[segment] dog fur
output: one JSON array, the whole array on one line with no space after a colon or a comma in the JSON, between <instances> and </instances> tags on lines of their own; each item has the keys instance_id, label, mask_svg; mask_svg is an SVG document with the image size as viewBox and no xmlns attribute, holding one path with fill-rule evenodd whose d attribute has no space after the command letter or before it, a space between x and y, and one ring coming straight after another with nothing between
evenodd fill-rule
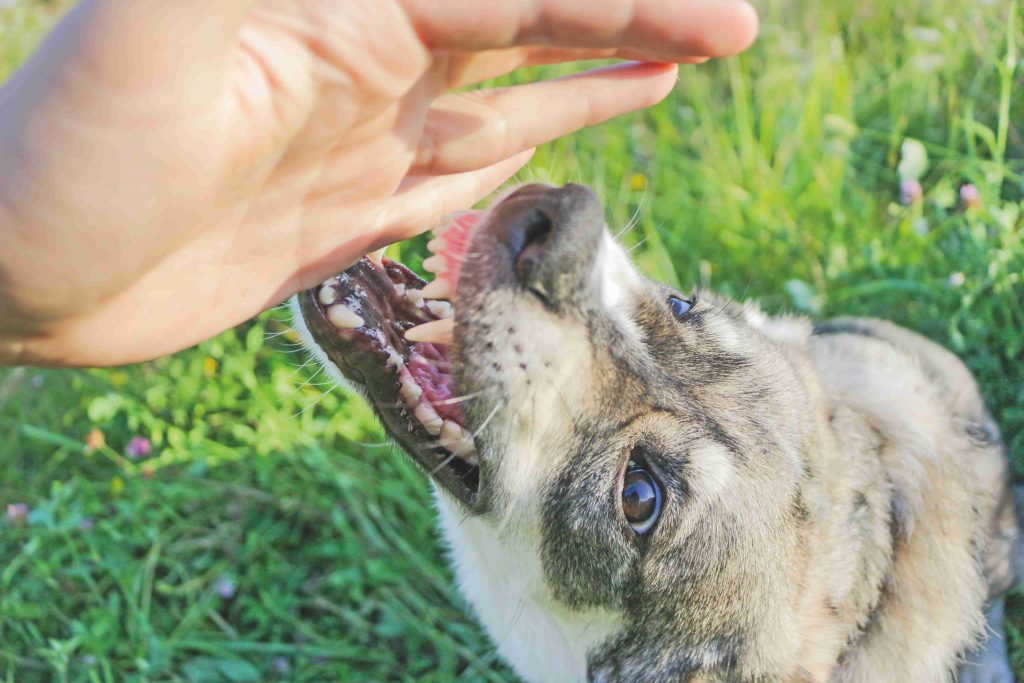
<instances>
[{"instance_id":1,"label":"dog fur","mask_svg":"<svg viewBox=\"0 0 1024 683\"><path fill-rule=\"evenodd\" d=\"M543 265L530 275L543 298L523 287L498 236L485 228L473 237L461 275L454 350L460 391L475 397L465 404L480 452L485 511L474 514L440 491L437 497L440 520L462 592L476 611L500 653L526 681L740 681L753 683L1011 681L1001 636L1002 595L1018 578L1017 517L998 429L986 410L973 377L955 356L917 334L883 321L847 318L816 324L802 317L767 317L756 306L697 291L692 311L678 320L665 302L678 292L640 276L605 228L600 205L589 191L570 185L546 200L558 224ZM664 491L664 508L654 529L640 537L625 524L620 505L621 473L630 457L641 457ZM503 221L499 203L489 221Z\"/></svg>"}]
</instances>

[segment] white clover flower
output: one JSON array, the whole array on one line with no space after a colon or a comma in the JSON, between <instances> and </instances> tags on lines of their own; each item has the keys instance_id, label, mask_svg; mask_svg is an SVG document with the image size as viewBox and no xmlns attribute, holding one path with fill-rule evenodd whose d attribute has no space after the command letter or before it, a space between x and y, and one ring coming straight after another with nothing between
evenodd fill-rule
<instances>
[{"instance_id":1,"label":"white clover flower","mask_svg":"<svg viewBox=\"0 0 1024 683\"><path fill-rule=\"evenodd\" d=\"M901 158L897 169L901 181L917 181L923 176L927 169L928 163L928 154L923 144L919 141L908 137L901 145Z\"/></svg>"}]
</instances>

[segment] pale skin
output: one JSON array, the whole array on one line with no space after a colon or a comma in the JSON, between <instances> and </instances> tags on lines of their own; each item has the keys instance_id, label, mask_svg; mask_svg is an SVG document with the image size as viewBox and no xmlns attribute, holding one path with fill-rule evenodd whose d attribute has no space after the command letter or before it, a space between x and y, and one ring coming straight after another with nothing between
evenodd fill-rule
<instances>
[{"instance_id":1,"label":"pale skin","mask_svg":"<svg viewBox=\"0 0 1024 683\"><path fill-rule=\"evenodd\" d=\"M757 32L757 14L740 0L105 0L84 0L65 17L25 66L0 89L0 363L69 366L115 365L149 359L194 345L339 272L363 254L430 228L446 213L473 205L515 174L539 144L662 100L677 82L677 64L733 54L748 46ZM606 57L638 60L565 78L500 90L451 91L530 65Z\"/></svg>"}]
</instances>

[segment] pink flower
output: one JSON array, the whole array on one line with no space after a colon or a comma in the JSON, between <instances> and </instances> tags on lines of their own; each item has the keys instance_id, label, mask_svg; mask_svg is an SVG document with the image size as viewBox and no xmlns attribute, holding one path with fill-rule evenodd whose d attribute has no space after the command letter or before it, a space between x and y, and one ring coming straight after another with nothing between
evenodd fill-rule
<instances>
[{"instance_id":1,"label":"pink flower","mask_svg":"<svg viewBox=\"0 0 1024 683\"><path fill-rule=\"evenodd\" d=\"M129 442L125 449L125 454L132 459L136 459L150 455L152 451L152 444L146 437L140 436L134 436Z\"/></svg>"},{"instance_id":2,"label":"pink flower","mask_svg":"<svg viewBox=\"0 0 1024 683\"><path fill-rule=\"evenodd\" d=\"M286 657L278 656L273 661L273 667L276 673L282 676L287 675L291 669L289 661Z\"/></svg>"},{"instance_id":3,"label":"pink flower","mask_svg":"<svg viewBox=\"0 0 1024 683\"><path fill-rule=\"evenodd\" d=\"M29 510L28 505L24 503L9 503L6 508L6 516L9 522L14 525L20 525L26 522Z\"/></svg>"},{"instance_id":4,"label":"pink flower","mask_svg":"<svg viewBox=\"0 0 1024 683\"><path fill-rule=\"evenodd\" d=\"M226 600L230 599L235 595L237 588L233 580L229 577L221 577L216 582L214 588L215 592L222 598Z\"/></svg>"},{"instance_id":5,"label":"pink flower","mask_svg":"<svg viewBox=\"0 0 1024 683\"><path fill-rule=\"evenodd\" d=\"M959 192L960 200L963 207L968 209L981 207L980 194L978 189L975 185L968 183L961 186Z\"/></svg>"},{"instance_id":6,"label":"pink flower","mask_svg":"<svg viewBox=\"0 0 1024 683\"><path fill-rule=\"evenodd\" d=\"M908 206L915 204L921 200L923 196L923 188L917 180L904 179L900 183L900 201L903 205Z\"/></svg>"}]
</instances>

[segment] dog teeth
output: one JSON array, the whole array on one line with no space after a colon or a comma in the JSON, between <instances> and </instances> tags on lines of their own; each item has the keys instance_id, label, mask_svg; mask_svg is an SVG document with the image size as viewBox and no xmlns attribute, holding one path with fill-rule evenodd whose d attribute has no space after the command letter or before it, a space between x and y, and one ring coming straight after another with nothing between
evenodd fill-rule
<instances>
[{"instance_id":1,"label":"dog teeth","mask_svg":"<svg viewBox=\"0 0 1024 683\"><path fill-rule=\"evenodd\" d=\"M442 274L447 271L447 261L443 256L437 255L426 258L422 263L423 269L437 275Z\"/></svg>"},{"instance_id":2,"label":"dog teeth","mask_svg":"<svg viewBox=\"0 0 1024 683\"><path fill-rule=\"evenodd\" d=\"M445 420L439 436L439 443L448 450L471 464L477 464L475 444L470 433L453 421Z\"/></svg>"},{"instance_id":3,"label":"dog teeth","mask_svg":"<svg viewBox=\"0 0 1024 683\"><path fill-rule=\"evenodd\" d=\"M403 297L406 295L406 288L404 284L394 284L394 290L398 296Z\"/></svg>"},{"instance_id":4,"label":"dog teeth","mask_svg":"<svg viewBox=\"0 0 1024 683\"><path fill-rule=\"evenodd\" d=\"M419 342L426 342L446 344L451 344L453 340L454 324L454 319L450 317L425 323L409 329L405 333L405 337L408 341Z\"/></svg>"},{"instance_id":5,"label":"dog teeth","mask_svg":"<svg viewBox=\"0 0 1024 683\"><path fill-rule=\"evenodd\" d=\"M439 318L450 318L453 314L453 310L452 306L449 302L445 301L428 300L426 303L428 310L434 315Z\"/></svg>"},{"instance_id":6,"label":"dog teeth","mask_svg":"<svg viewBox=\"0 0 1024 683\"><path fill-rule=\"evenodd\" d=\"M420 401L416 406L413 412L415 417L417 418L431 436L438 436L441 432L444 421L436 412L427 401Z\"/></svg>"},{"instance_id":7,"label":"dog teeth","mask_svg":"<svg viewBox=\"0 0 1024 683\"><path fill-rule=\"evenodd\" d=\"M431 240L427 244L427 248L432 254L437 254L446 250L447 248L447 241L443 237L439 236Z\"/></svg>"},{"instance_id":8,"label":"dog teeth","mask_svg":"<svg viewBox=\"0 0 1024 683\"><path fill-rule=\"evenodd\" d=\"M422 290L424 297L431 299L446 299L450 298L452 291L451 283L446 279L438 278L426 285Z\"/></svg>"},{"instance_id":9,"label":"dog teeth","mask_svg":"<svg viewBox=\"0 0 1024 683\"><path fill-rule=\"evenodd\" d=\"M439 440L442 446L454 452L462 443L462 428L452 420L444 420L439 436Z\"/></svg>"},{"instance_id":10,"label":"dog teeth","mask_svg":"<svg viewBox=\"0 0 1024 683\"><path fill-rule=\"evenodd\" d=\"M326 307L335 302L336 292L332 284L328 283L321 287L318 294L318 298L321 304Z\"/></svg>"},{"instance_id":11,"label":"dog teeth","mask_svg":"<svg viewBox=\"0 0 1024 683\"><path fill-rule=\"evenodd\" d=\"M422 290L416 289L407 289L405 293L407 299L409 299L412 303L418 307L422 307L424 300L424 295Z\"/></svg>"},{"instance_id":12,"label":"dog teeth","mask_svg":"<svg viewBox=\"0 0 1024 683\"><path fill-rule=\"evenodd\" d=\"M379 269L383 270L383 256L386 248L382 248L371 252L367 254L367 258Z\"/></svg>"},{"instance_id":13,"label":"dog teeth","mask_svg":"<svg viewBox=\"0 0 1024 683\"><path fill-rule=\"evenodd\" d=\"M364 325L364 320L357 313L347 306L343 304L331 305L327 310L327 315L328 319L336 328L343 329L350 329L360 327Z\"/></svg>"},{"instance_id":14,"label":"dog teeth","mask_svg":"<svg viewBox=\"0 0 1024 683\"><path fill-rule=\"evenodd\" d=\"M457 223L455 222L460 218L471 212L472 211L458 211L444 216L441 220L441 224L433 230L434 234L439 237L441 236Z\"/></svg>"},{"instance_id":15,"label":"dog teeth","mask_svg":"<svg viewBox=\"0 0 1024 683\"><path fill-rule=\"evenodd\" d=\"M400 394L402 398L408 405L413 406L417 404L423 393L421 388L411 377L407 376L401 380L400 389Z\"/></svg>"}]
</instances>

